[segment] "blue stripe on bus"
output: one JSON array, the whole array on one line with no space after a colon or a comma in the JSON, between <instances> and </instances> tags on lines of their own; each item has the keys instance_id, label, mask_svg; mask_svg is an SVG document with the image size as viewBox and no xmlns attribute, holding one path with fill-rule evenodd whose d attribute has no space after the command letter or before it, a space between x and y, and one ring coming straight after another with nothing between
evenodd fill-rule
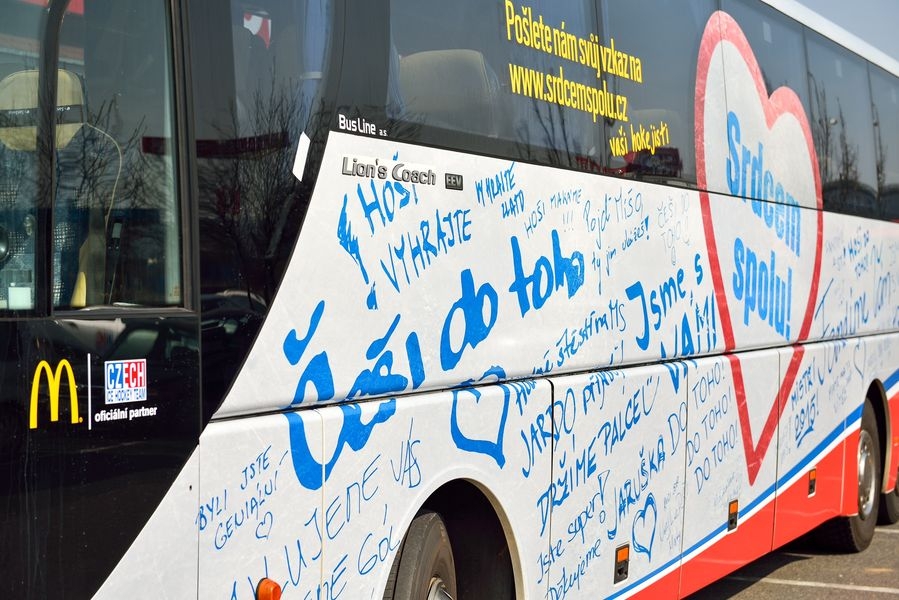
<instances>
[{"instance_id":1,"label":"blue stripe on bus","mask_svg":"<svg viewBox=\"0 0 899 600\"><path fill-rule=\"evenodd\" d=\"M617 598L650 579L654 578L658 574L680 561L681 555L673 558L660 567L642 578L623 588L614 592L606 598L610 599Z\"/></svg>"},{"instance_id":2,"label":"blue stripe on bus","mask_svg":"<svg viewBox=\"0 0 899 600\"><path fill-rule=\"evenodd\" d=\"M806 456L801 462L796 465L778 480L777 485L779 486L783 485L801 471L807 467L823 452L826 447L832 443L852 424L861 418L862 406L851 413L844 424L840 425L829 434L810 452Z\"/></svg>"},{"instance_id":3,"label":"blue stripe on bus","mask_svg":"<svg viewBox=\"0 0 899 600\"><path fill-rule=\"evenodd\" d=\"M899 382L899 369L890 376L884 381L884 387L887 391Z\"/></svg>"},{"instance_id":4,"label":"blue stripe on bus","mask_svg":"<svg viewBox=\"0 0 899 600\"><path fill-rule=\"evenodd\" d=\"M857 421L861 421L862 416L864 407L864 403L862 403L851 413L847 419L846 423L847 427L853 424Z\"/></svg>"},{"instance_id":5,"label":"blue stripe on bus","mask_svg":"<svg viewBox=\"0 0 899 600\"><path fill-rule=\"evenodd\" d=\"M827 447L841 436L843 432L856 422L861 420L864 405L862 404L851 412L845 422L840 424L831 432L796 465L774 483L767 488L746 506L739 511L741 517L751 512L758 506L774 495L776 489L786 484L791 478L814 462ZM724 522L686 550L638 580L608 596L608 598L616 598L657 577L664 571L699 549L727 530L727 523Z\"/></svg>"}]
</instances>

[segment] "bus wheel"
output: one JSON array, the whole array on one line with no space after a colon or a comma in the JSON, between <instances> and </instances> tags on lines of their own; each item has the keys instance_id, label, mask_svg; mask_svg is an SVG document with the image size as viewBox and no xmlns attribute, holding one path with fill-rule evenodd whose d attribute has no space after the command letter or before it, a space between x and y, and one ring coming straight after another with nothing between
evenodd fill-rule
<instances>
[{"instance_id":1,"label":"bus wheel","mask_svg":"<svg viewBox=\"0 0 899 600\"><path fill-rule=\"evenodd\" d=\"M877 508L881 478L880 455L876 418L870 401L866 400L864 405L856 458L858 465L857 509L859 513L854 516L837 518L825 524L822 531L824 538L837 550L847 552L860 552L869 546L873 538L878 516Z\"/></svg>"},{"instance_id":2,"label":"bus wheel","mask_svg":"<svg viewBox=\"0 0 899 600\"><path fill-rule=\"evenodd\" d=\"M879 523L885 525L890 525L899 522L899 477L897 477L896 485L892 491L888 493L882 494L880 504Z\"/></svg>"},{"instance_id":3,"label":"bus wheel","mask_svg":"<svg viewBox=\"0 0 899 600\"><path fill-rule=\"evenodd\" d=\"M413 520L392 565L384 595L384 600L454 600L456 596L456 583L454 559L446 527L440 515L432 511L422 511Z\"/></svg>"}]
</instances>

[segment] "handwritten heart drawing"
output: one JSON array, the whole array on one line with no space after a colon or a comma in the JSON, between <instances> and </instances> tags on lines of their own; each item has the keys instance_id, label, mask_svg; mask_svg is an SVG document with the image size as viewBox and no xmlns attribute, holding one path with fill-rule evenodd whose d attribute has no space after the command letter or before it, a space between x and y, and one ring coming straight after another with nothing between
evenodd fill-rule
<instances>
[{"instance_id":1,"label":"handwritten heart drawing","mask_svg":"<svg viewBox=\"0 0 899 600\"><path fill-rule=\"evenodd\" d=\"M499 467L503 468L505 464L504 446L504 435L510 400L510 391L503 385L504 392L502 400L491 398L489 403L475 387L464 387L453 390L453 402L451 420L451 433L453 441L460 450L488 455L494 459ZM501 367L493 366L477 381L494 380L500 381L505 379L505 373ZM470 385L475 382L469 381L463 385Z\"/></svg>"},{"instance_id":2,"label":"handwritten heart drawing","mask_svg":"<svg viewBox=\"0 0 899 600\"><path fill-rule=\"evenodd\" d=\"M650 561L657 525L657 510L654 496L650 493L647 498L643 508L636 512L632 530L632 541L635 551L641 553L646 554Z\"/></svg>"},{"instance_id":3,"label":"handwritten heart drawing","mask_svg":"<svg viewBox=\"0 0 899 600\"><path fill-rule=\"evenodd\" d=\"M788 343L806 341L811 328L821 268L823 223L820 176L812 132L800 100L793 90L781 86L768 97L762 73L744 33L733 18L720 10L712 15L703 34L698 57L695 102L695 122L697 175L704 230L726 352L764 342L770 345L772 334ZM729 354L750 485L756 481L786 403L781 401L793 387L804 352L802 345L793 345L791 358L758 438L754 443L740 357ZM729 190L732 197L711 197L707 190ZM723 260L732 247L732 265Z\"/></svg>"},{"instance_id":4,"label":"handwritten heart drawing","mask_svg":"<svg viewBox=\"0 0 899 600\"><path fill-rule=\"evenodd\" d=\"M255 535L257 539L267 539L271 532L274 520L273 514L268 510L256 526Z\"/></svg>"}]
</instances>

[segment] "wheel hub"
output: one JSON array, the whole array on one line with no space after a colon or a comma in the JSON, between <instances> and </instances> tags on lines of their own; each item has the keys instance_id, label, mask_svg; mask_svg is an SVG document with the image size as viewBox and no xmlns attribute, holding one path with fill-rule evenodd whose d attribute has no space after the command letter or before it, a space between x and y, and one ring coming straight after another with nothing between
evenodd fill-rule
<instances>
[{"instance_id":1,"label":"wheel hub","mask_svg":"<svg viewBox=\"0 0 899 600\"><path fill-rule=\"evenodd\" d=\"M434 577L431 581L428 593L427 600L454 600L447 590L444 581L439 577Z\"/></svg>"},{"instance_id":2,"label":"wheel hub","mask_svg":"<svg viewBox=\"0 0 899 600\"><path fill-rule=\"evenodd\" d=\"M858 453L858 505L859 517L864 520L872 516L877 494L875 467L875 460L873 454L873 441L869 432L862 430L860 434Z\"/></svg>"}]
</instances>

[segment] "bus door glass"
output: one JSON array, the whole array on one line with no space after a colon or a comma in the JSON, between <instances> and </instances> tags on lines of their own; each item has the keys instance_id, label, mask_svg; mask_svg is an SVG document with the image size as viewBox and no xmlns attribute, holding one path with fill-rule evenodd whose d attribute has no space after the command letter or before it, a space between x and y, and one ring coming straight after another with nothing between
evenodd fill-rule
<instances>
[{"instance_id":1,"label":"bus door glass","mask_svg":"<svg viewBox=\"0 0 899 600\"><path fill-rule=\"evenodd\" d=\"M171 62L165 5L158 2L77 1L69 4L59 32L55 114L53 213L50 290L36 290L37 249L46 243L38 239L37 207L39 190L38 98L44 20L49 11L39 1L3 0L0 43L0 310L29 310L35 307L35 294L48 294L54 309L77 309L106 305L172 306L181 304L180 215L175 191Z\"/></svg>"},{"instance_id":2,"label":"bus door glass","mask_svg":"<svg viewBox=\"0 0 899 600\"><path fill-rule=\"evenodd\" d=\"M11 310L31 310L34 305L35 256L37 178L38 167L36 154L37 138L37 83L35 78L39 64L43 20L40 8L21 1L4 0L0 5L3 17L0 21L0 316ZM76 62L81 60L80 49L67 48L60 51L64 61Z\"/></svg>"}]
</instances>

